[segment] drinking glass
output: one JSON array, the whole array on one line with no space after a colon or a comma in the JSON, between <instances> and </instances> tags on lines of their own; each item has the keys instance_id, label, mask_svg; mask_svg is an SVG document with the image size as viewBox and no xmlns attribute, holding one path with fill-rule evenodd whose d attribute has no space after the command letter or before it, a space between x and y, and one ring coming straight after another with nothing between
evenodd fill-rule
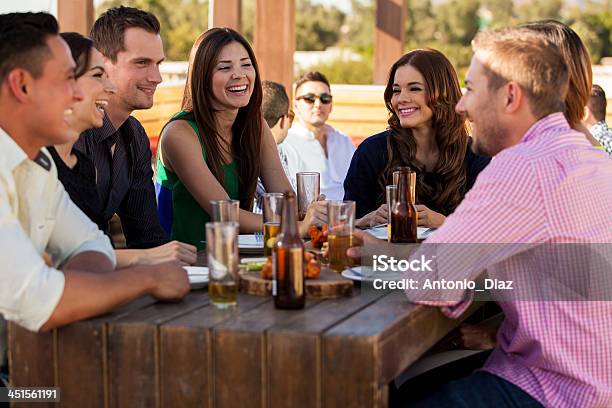
<instances>
[{"instance_id":1,"label":"drinking glass","mask_svg":"<svg viewBox=\"0 0 612 408\"><path fill-rule=\"evenodd\" d=\"M412 202L416 203L415 199L416 195L415 190L416 192L416 173L410 167L406 166L404 167L397 167L393 172L393 185L399 185L399 180L400 174L402 170L407 169L409 172L410 191Z\"/></svg>"},{"instance_id":2,"label":"drinking glass","mask_svg":"<svg viewBox=\"0 0 612 408\"><path fill-rule=\"evenodd\" d=\"M298 172L296 176L297 182L298 206L298 218L301 222L305 217L309 205L319 197L320 193L320 174L316 172Z\"/></svg>"},{"instance_id":3,"label":"drinking glass","mask_svg":"<svg viewBox=\"0 0 612 408\"><path fill-rule=\"evenodd\" d=\"M282 193L265 193L263 196L263 216L264 256L271 256L274 243L276 242L276 237L280 231L282 210L283 198L284 197Z\"/></svg>"},{"instance_id":4,"label":"drinking glass","mask_svg":"<svg viewBox=\"0 0 612 408\"><path fill-rule=\"evenodd\" d=\"M391 214L392 208L397 199L398 186L394 184L392 185L386 185L386 200L388 213L388 217L387 229L388 237L390 237L391 219Z\"/></svg>"},{"instance_id":5,"label":"drinking glass","mask_svg":"<svg viewBox=\"0 0 612 408\"><path fill-rule=\"evenodd\" d=\"M329 221L328 238L329 255L330 269L340 272L352 264L350 259L345 252L352 246L353 233L355 217L355 201L330 201L328 204L328 217Z\"/></svg>"},{"instance_id":6,"label":"drinking glass","mask_svg":"<svg viewBox=\"0 0 612 408\"><path fill-rule=\"evenodd\" d=\"M239 260L238 241L238 222L210 222L206 224L207 252L207 257L209 272L209 278L208 291L211 302L218 308L225 308L233 306L237 303Z\"/></svg>"},{"instance_id":7,"label":"drinking glass","mask_svg":"<svg viewBox=\"0 0 612 408\"><path fill-rule=\"evenodd\" d=\"M212 208L211 215L211 220L214 222L239 222L239 206L240 202L237 200L211 200L210 203Z\"/></svg>"}]
</instances>

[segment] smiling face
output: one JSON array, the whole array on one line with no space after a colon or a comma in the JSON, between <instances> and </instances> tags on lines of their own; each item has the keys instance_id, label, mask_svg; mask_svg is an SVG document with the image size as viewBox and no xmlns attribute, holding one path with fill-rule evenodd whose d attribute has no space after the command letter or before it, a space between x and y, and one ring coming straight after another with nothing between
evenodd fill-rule
<instances>
[{"instance_id":1,"label":"smiling face","mask_svg":"<svg viewBox=\"0 0 612 408\"><path fill-rule=\"evenodd\" d=\"M162 82L159 66L164 59L163 44L160 36L140 28L133 27L126 29L124 35L124 50L119 52L115 63L107 59L104 63L111 81L117 88L116 94L112 99L112 108L128 114L134 110L151 108L153 104L153 98L157 85Z\"/></svg>"},{"instance_id":2,"label":"smiling face","mask_svg":"<svg viewBox=\"0 0 612 408\"><path fill-rule=\"evenodd\" d=\"M296 117L301 124L308 128L312 127L317 128L323 126L328 119L332 109L332 103L323 103L321 100L321 95L331 95L330 89L325 83L317 81L309 81L302 84L296 91L296 96L294 106ZM314 96L314 103L311 98L304 98L304 96Z\"/></svg>"},{"instance_id":3,"label":"smiling face","mask_svg":"<svg viewBox=\"0 0 612 408\"><path fill-rule=\"evenodd\" d=\"M431 127L433 114L427 103L426 84L422 74L415 68L410 65L403 65L398 68L395 73L393 82L391 104L395 113L399 119L400 125L404 128L414 128Z\"/></svg>"},{"instance_id":4,"label":"smiling face","mask_svg":"<svg viewBox=\"0 0 612 408\"><path fill-rule=\"evenodd\" d=\"M110 81L104 67L104 60L102 54L94 48L90 49L89 65L84 74L77 79L77 84L81 88L83 95L83 100L73 105L73 113L69 118L69 122L76 139L84 131L91 128L97 128L102 126L106 107L115 89L114 85Z\"/></svg>"},{"instance_id":5,"label":"smiling face","mask_svg":"<svg viewBox=\"0 0 612 408\"><path fill-rule=\"evenodd\" d=\"M251 60L247 51L243 45L237 42L232 42L223 47L219 55L218 61L214 70L212 78L212 87L215 104L215 109L222 110L235 110L248 105L252 94L256 77L256 73Z\"/></svg>"},{"instance_id":6,"label":"smiling face","mask_svg":"<svg viewBox=\"0 0 612 408\"><path fill-rule=\"evenodd\" d=\"M31 115L30 132L42 141L41 145L47 145L65 143L70 129L68 119L72 114L72 108L74 104L82 99L82 93L74 78L75 63L67 45L60 36L50 36L46 42L51 52L51 56L44 65L43 71L39 78L33 79L31 85L26 86L31 102Z\"/></svg>"},{"instance_id":7,"label":"smiling face","mask_svg":"<svg viewBox=\"0 0 612 408\"><path fill-rule=\"evenodd\" d=\"M497 92L489 89L489 82L484 67L477 57L478 53L472 60L470 67L466 76L466 88L462 97L456 107L456 111L464 116L469 121L472 131L472 150L478 154L488 156L493 156L503 149L506 132L500 120L499 112L497 107L499 103Z\"/></svg>"}]
</instances>

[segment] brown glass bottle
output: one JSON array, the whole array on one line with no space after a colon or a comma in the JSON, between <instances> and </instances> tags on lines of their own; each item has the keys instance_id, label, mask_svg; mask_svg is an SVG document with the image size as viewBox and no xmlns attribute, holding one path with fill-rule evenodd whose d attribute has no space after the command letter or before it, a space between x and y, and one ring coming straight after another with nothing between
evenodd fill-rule
<instances>
[{"instance_id":1,"label":"brown glass bottle","mask_svg":"<svg viewBox=\"0 0 612 408\"><path fill-rule=\"evenodd\" d=\"M417 243L417 213L411 191L415 186L411 186L415 181L414 173L405 168L402 169L399 175L398 192L398 196L396 201L392 208L391 213L390 243Z\"/></svg>"},{"instance_id":2,"label":"brown glass bottle","mask_svg":"<svg viewBox=\"0 0 612 408\"><path fill-rule=\"evenodd\" d=\"M305 301L304 244L300 236L297 224L296 209L296 194L289 190L284 196L281 223L281 230L273 249L273 294L275 306L282 309L299 309L304 307Z\"/></svg>"}]
</instances>

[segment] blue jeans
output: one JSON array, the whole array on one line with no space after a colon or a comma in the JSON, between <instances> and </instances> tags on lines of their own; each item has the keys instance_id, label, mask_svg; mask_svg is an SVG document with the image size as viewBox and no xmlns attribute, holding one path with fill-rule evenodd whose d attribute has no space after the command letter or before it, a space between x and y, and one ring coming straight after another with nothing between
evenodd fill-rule
<instances>
[{"instance_id":1,"label":"blue jeans","mask_svg":"<svg viewBox=\"0 0 612 408\"><path fill-rule=\"evenodd\" d=\"M477 372L464 378L447 383L436 391L418 402L407 406L411 408L500 408L520 407L525 408L542 408L541 404L515 385L497 376L484 372Z\"/></svg>"}]
</instances>

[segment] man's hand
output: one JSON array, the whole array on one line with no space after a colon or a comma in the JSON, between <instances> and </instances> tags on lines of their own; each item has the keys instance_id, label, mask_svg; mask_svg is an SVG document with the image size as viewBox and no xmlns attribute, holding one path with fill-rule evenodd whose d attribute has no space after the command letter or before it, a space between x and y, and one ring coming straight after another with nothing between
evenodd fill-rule
<instances>
[{"instance_id":1,"label":"man's hand","mask_svg":"<svg viewBox=\"0 0 612 408\"><path fill-rule=\"evenodd\" d=\"M444 222L446 217L443 215L434 211L423 205L415 205L418 217L418 226L430 228L439 228Z\"/></svg>"},{"instance_id":2,"label":"man's hand","mask_svg":"<svg viewBox=\"0 0 612 408\"><path fill-rule=\"evenodd\" d=\"M169 262L167 263L159 264L151 270L153 284L150 293L152 296L159 300L166 301L180 301L190 290L189 279L186 271L176 262Z\"/></svg>"},{"instance_id":3,"label":"man's hand","mask_svg":"<svg viewBox=\"0 0 612 408\"><path fill-rule=\"evenodd\" d=\"M386 224L388 220L388 208L387 203L383 204L377 209L367 214L355 222L355 226L359 228L371 228L382 224Z\"/></svg>"},{"instance_id":4,"label":"man's hand","mask_svg":"<svg viewBox=\"0 0 612 408\"><path fill-rule=\"evenodd\" d=\"M370 234L370 233L355 229L353 232L353 240L352 242L353 246L347 250L347 254L349 257L360 261L361 257L361 251L362 247L368 244L379 244L384 242Z\"/></svg>"},{"instance_id":5,"label":"man's hand","mask_svg":"<svg viewBox=\"0 0 612 408\"><path fill-rule=\"evenodd\" d=\"M170 262L176 262L179 264L184 266L191 265L196 262L197 256L197 249L195 246L177 241L173 241L166 244L153 248L143 250L143 256L139 257L139 261L138 264L145 265L155 265Z\"/></svg>"}]
</instances>

